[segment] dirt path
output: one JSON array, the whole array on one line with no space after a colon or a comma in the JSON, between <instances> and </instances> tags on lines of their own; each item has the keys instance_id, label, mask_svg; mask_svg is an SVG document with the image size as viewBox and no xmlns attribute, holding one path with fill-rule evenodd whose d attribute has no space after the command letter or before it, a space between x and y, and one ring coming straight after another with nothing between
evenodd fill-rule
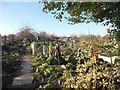
<instances>
[{"instance_id":1,"label":"dirt path","mask_svg":"<svg viewBox=\"0 0 120 90\"><path fill-rule=\"evenodd\" d=\"M23 68L15 73L15 77L16 76L13 81L12 86L13 89L14 87L17 88L28 88L31 84L33 80L34 76L33 72L32 74L31 60L32 62L31 57L29 57L27 56L23 61L22 68L23 66Z\"/></svg>"}]
</instances>

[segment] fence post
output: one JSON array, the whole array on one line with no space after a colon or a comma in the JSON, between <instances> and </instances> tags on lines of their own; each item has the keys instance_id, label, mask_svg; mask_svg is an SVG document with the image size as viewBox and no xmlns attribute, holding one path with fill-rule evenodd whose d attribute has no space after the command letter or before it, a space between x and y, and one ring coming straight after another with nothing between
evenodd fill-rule
<instances>
[{"instance_id":1,"label":"fence post","mask_svg":"<svg viewBox=\"0 0 120 90\"><path fill-rule=\"evenodd\" d=\"M60 65L60 61L61 53L59 44L56 44L55 48L56 50L55 49L55 54L58 60L58 64Z\"/></svg>"},{"instance_id":2,"label":"fence post","mask_svg":"<svg viewBox=\"0 0 120 90\"><path fill-rule=\"evenodd\" d=\"M33 42L31 44L32 54L34 57L35 53L35 43Z\"/></svg>"},{"instance_id":3,"label":"fence post","mask_svg":"<svg viewBox=\"0 0 120 90\"><path fill-rule=\"evenodd\" d=\"M53 56L52 55L52 46L50 45L48 46L49 52L49 57Z\"/></svg>"},{"instance_id":4,"label":"fence post","mask_svg":"<svg viewBox=\"0 0 120 90\"><path fill-rule=\"evenodd\" d=\"M46 47L47 46L43 45L43 55L47 56L46 55Z\"/></svg>"}]
</instances>

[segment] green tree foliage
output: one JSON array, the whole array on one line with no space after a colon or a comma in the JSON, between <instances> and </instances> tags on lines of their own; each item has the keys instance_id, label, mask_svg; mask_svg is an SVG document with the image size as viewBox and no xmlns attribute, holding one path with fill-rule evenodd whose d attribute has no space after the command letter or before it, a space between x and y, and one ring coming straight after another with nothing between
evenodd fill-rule
<instances>
[{"instance_id":1,"label":"green tree foliage","mask_svg":"<svg viewBox=\"0 0 120 90\"><path fill-rule=\"evenodd\" d=\"M60 21L64 18L66 18L70 24L82 23L85 22L85 23L96 22L96 23L103 22L103 25L109 25L110 23L114 26L116 26L120 25L120 2L80 2L82 3L78 2L44 2L43 12L48 13L49 13L53 14L55 18L60 20Z\"/></svg>"}]
</instances>

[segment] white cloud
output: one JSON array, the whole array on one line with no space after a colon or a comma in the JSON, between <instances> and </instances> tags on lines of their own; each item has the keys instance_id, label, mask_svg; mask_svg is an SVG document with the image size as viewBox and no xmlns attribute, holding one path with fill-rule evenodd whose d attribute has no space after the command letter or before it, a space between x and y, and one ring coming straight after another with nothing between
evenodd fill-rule
<instances>
[{"instance_id":1,"label":"white cloud","mask_svg":"<svg viewBox=\"0 0 120 90\"><path fill-rule=\"evenodd\" d=\"M16 34L15 30L8 29L10 30L6 29L0 27L0 33L3 37L3 35Z\"/></svg>"}]
</instances>

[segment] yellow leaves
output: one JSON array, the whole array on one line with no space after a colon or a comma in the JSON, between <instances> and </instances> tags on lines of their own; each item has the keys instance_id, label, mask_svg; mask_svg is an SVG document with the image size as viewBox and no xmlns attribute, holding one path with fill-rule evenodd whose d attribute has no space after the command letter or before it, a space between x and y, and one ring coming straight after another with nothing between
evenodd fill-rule
<instances>
[{"instance_id":1,"label":"yellow leaves","mask_svg":"<svg viewBox=\"0 0 120 90\"><path fill-rule=\"evenodd\" d=\"M86 76L86 80L89 82L93 76L92 73L88 73Z\"/></svg>"},{"instance_id":2,"label":"yellow leaves","mask_svg":"<svg viewBox=\"0 0 120 90\"><path fill-rule=\"evenodd\" d=\"M88 57L92 57L92 53L90 53L89 52Z\"/></svg>"},{"instance_id":3,"label":"yellow leaves","mask_svg":"<svg viewBox=\"0 0 120 90\"><path fill-rule=\"evenodd\" d=\"M108 77L108 72L104 73L103 74L104 77Z\"/></svg>"},{"instance_id":4,"label":"yellow leaves","mask_svg":"<svg viewBox=\"0 0 120 90\"><path fill-rule=\"evenodd\" d=\"M41 73L35 72L35 77L39 75Z\"/></svg>"}]
</instances>

